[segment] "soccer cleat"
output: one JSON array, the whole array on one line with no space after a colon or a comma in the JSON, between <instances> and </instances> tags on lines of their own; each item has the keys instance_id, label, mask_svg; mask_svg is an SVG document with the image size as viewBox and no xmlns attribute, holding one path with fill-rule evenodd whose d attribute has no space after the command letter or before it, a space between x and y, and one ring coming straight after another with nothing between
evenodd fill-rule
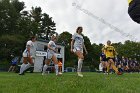
<instances>
[{"instance_id":1,"label":"soccer cleat","mask_svg":"<svg viewBox=\"0 0 140 93\"><path fill-rule=\"evenodd\" d=\"M122 75L122 72L117 72L117 75Z\"/></svg>"},{"instance_id":2,"label":"soccer cleat","mask_svg":"<svg viewBox=\"0 0 140 93\"><path fill-rule=\"evenodd\" d=\"M56 74L56 76L61 76L61 74Z\"/></svg>"},{"instance_id":3,"label":"soccer cleat","mask_svg":"<svg viewBox=\"0 0 140 93\"><path fill-rule=\"evenodd\" d=\"M26 75L23 73L19 73L19 75Z\"/></svg>"},{"instance_id":4,"label":"soccer cleat","mask_svg":"<svg viewBox=\"0 0 140 93\"><path fill-rule=\"evenodd\" d=\"M104 75L108 75L107 71L105 74L104 72Z\"/></svg>"},{"instance_id":5,"label":"soccer cleat","mask_svg":"<svg viewBox=\"0 0 140 93\"><path fill-rule=\"evenodd\" d=\"M63 73L59 72L60 75L63 75L61 74Z\"/></svg>"},{"instance_id":6,"label":"soccer cleat","mask_svg":"<svg viewBox=\"0 0 140 93\"><path fill-rule=\"evenodd\" d=\"M79 77L83 77L83 75L79 72L77 73Z\"/></svg>"},{"instance_id":7,"label":"soccer cleat","mask_svg":"<svg viewBox=\"0 0 140 93\"><path fill-rule=\"evenodd\" d=\"M41 74L44 75L44 73Z\"/></svg>"},{"instance_id":8,"label":"soccer cleat","mask_svg":"<svg viewBox=\"0 0 140 93\"><path fill-rule=\"evenodd\" d=\"M47 75L46 73L42 73L42 76Z\"/></svg>"}]
</instances>

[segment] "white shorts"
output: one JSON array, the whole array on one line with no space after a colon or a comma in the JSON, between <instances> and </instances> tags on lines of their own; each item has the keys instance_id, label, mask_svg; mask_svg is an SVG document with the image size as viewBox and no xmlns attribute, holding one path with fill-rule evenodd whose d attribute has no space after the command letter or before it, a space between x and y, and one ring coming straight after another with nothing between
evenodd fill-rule
<instances>
[{"instance_id":1,"label":"white shorts","mask_svg":"<svg viewBox=\"0 0 140 93\"><path fill-rule=\"evenodd\" d=\"M23 52L23 57L28 57L29 53L27 52Z\"/></svg>"},{"instance_id":2,"label":"white shorts","mask_svg":"<svg viewBox=\"0 0 140 93\"><path fill-rule=\"evenodd\" d=\"M46 60L47 59L52 59L52 56L56 56L55 53L47 52Z\"/></svg>"},{"instance_id":3,"label":"white shorts","mask_svg":"<svg viewBox=\"0 0 140 93\"><path fill-rule=\"evenodd\" d=\"M23 57L30 57L28 55L30 54L28 52L23 52ZM30 55L32 58L33 54L31 52Z\"/></svg>"},{"instance_id":4,"label":"white shorts","mask_svg":"<svg viewBox=\"0 0 140 93\"><path fill-rule=\"evenodd\" d=\"M74 47L73 52L76 53L74 52L79 51L83 53L83 48L81 47Z\"/></svg>"}]
</instances>

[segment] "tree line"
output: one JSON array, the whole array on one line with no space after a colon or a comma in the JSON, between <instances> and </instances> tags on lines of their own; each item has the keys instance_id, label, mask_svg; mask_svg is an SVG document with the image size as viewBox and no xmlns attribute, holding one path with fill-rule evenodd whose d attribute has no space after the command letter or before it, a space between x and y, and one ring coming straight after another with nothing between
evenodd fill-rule
<instances>
[{"instance_id":1,"label":"tree line","mask_svg":"<svg viewBox=\"0 0 140 93\"><path fill-rule=\"evenodd\" d=\"M67 31L63 31L63 33L59 34L56 32L56 24L53 20L53 18L49 16L50 15L46 13L42 13L42 11L41 7L32 7L31 10L27 11L24 10L25 8L26 7L24 2L20 2L17 0L11 0L13 1L7 0L1 0L0 3L0 62L6 61L8 65L11 59L11 55L18 56L22 56L22 52L24 51L26 42L30 37L30 36L35 35L39 38L46 40L48 40L50 35L54 34L54 33L58 35L58 43L59 43L65 46L65 66L73 66L77 64L77 59L70 51L70 43L72 35L72 34ZM91 43L89 38L88 37L83 35L84 37L86 48L87 46L88 55L85 55L85 60L84 65L86 66L90 66L91 68L98 67L99 61L99 56L101 52L101 48L103 47L103 44L101 44ZM117 53L118 51L119 56L131 57L132 58L137 58L138 61L140 61L140 42L135 42L128 40L123 43L119 42L120 43L114 43L113 45L116 49Z\"/></svg>"}]
</instances>

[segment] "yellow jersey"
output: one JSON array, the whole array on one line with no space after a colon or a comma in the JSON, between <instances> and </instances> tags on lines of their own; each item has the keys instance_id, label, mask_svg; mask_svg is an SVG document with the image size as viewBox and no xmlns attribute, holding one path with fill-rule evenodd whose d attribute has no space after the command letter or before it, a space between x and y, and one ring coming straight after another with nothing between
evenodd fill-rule
<instances>
[{"instance_id":1,"label":"yellow jersey","mask_svg":"<svg viewBox=\"0 0 140 93\"><path fill-rule=\"evenodd\" d=\"M128 4L129 3L133 0L128 0Z\"/></svg>"},{"instance_id":2,"label":"yellow jersey","mask_svg":"<svg viewBox=\"0 0 140 93\"><path fill-rule=\"evenodd\" d=\"M113 58L116 56L117 52L116 52L114 47L110 45L111 46L108 46L104 47L104 52L106 56L106 58L110 58L108 57Z\"/></svg>"}]
</instances>

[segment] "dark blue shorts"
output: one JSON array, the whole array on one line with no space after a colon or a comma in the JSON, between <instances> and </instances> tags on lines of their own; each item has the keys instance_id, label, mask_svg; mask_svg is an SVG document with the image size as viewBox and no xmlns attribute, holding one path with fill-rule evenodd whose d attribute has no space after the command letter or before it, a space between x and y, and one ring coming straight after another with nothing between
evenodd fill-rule
<instances>
[{"instance_id":1,"label":"dark blue shorts","mask_svg":"<svg viewBox=\"0 0 140 93\"><path fill-rule=\"evenodd\" d=\"M104 58L100 61L108 61L106 60L108 59Z\"/></svg>"},{"instance_id":2,"label":"dark blue shorts","mask_svg":"<svg viewBox=\"0 0 140 93\"><path fill-rule=\"evenodd\" d=\"M109 57L105 59L108 61L111 59L115 62L115 58L111 58Z\"/></svg>"}]
</instances>

